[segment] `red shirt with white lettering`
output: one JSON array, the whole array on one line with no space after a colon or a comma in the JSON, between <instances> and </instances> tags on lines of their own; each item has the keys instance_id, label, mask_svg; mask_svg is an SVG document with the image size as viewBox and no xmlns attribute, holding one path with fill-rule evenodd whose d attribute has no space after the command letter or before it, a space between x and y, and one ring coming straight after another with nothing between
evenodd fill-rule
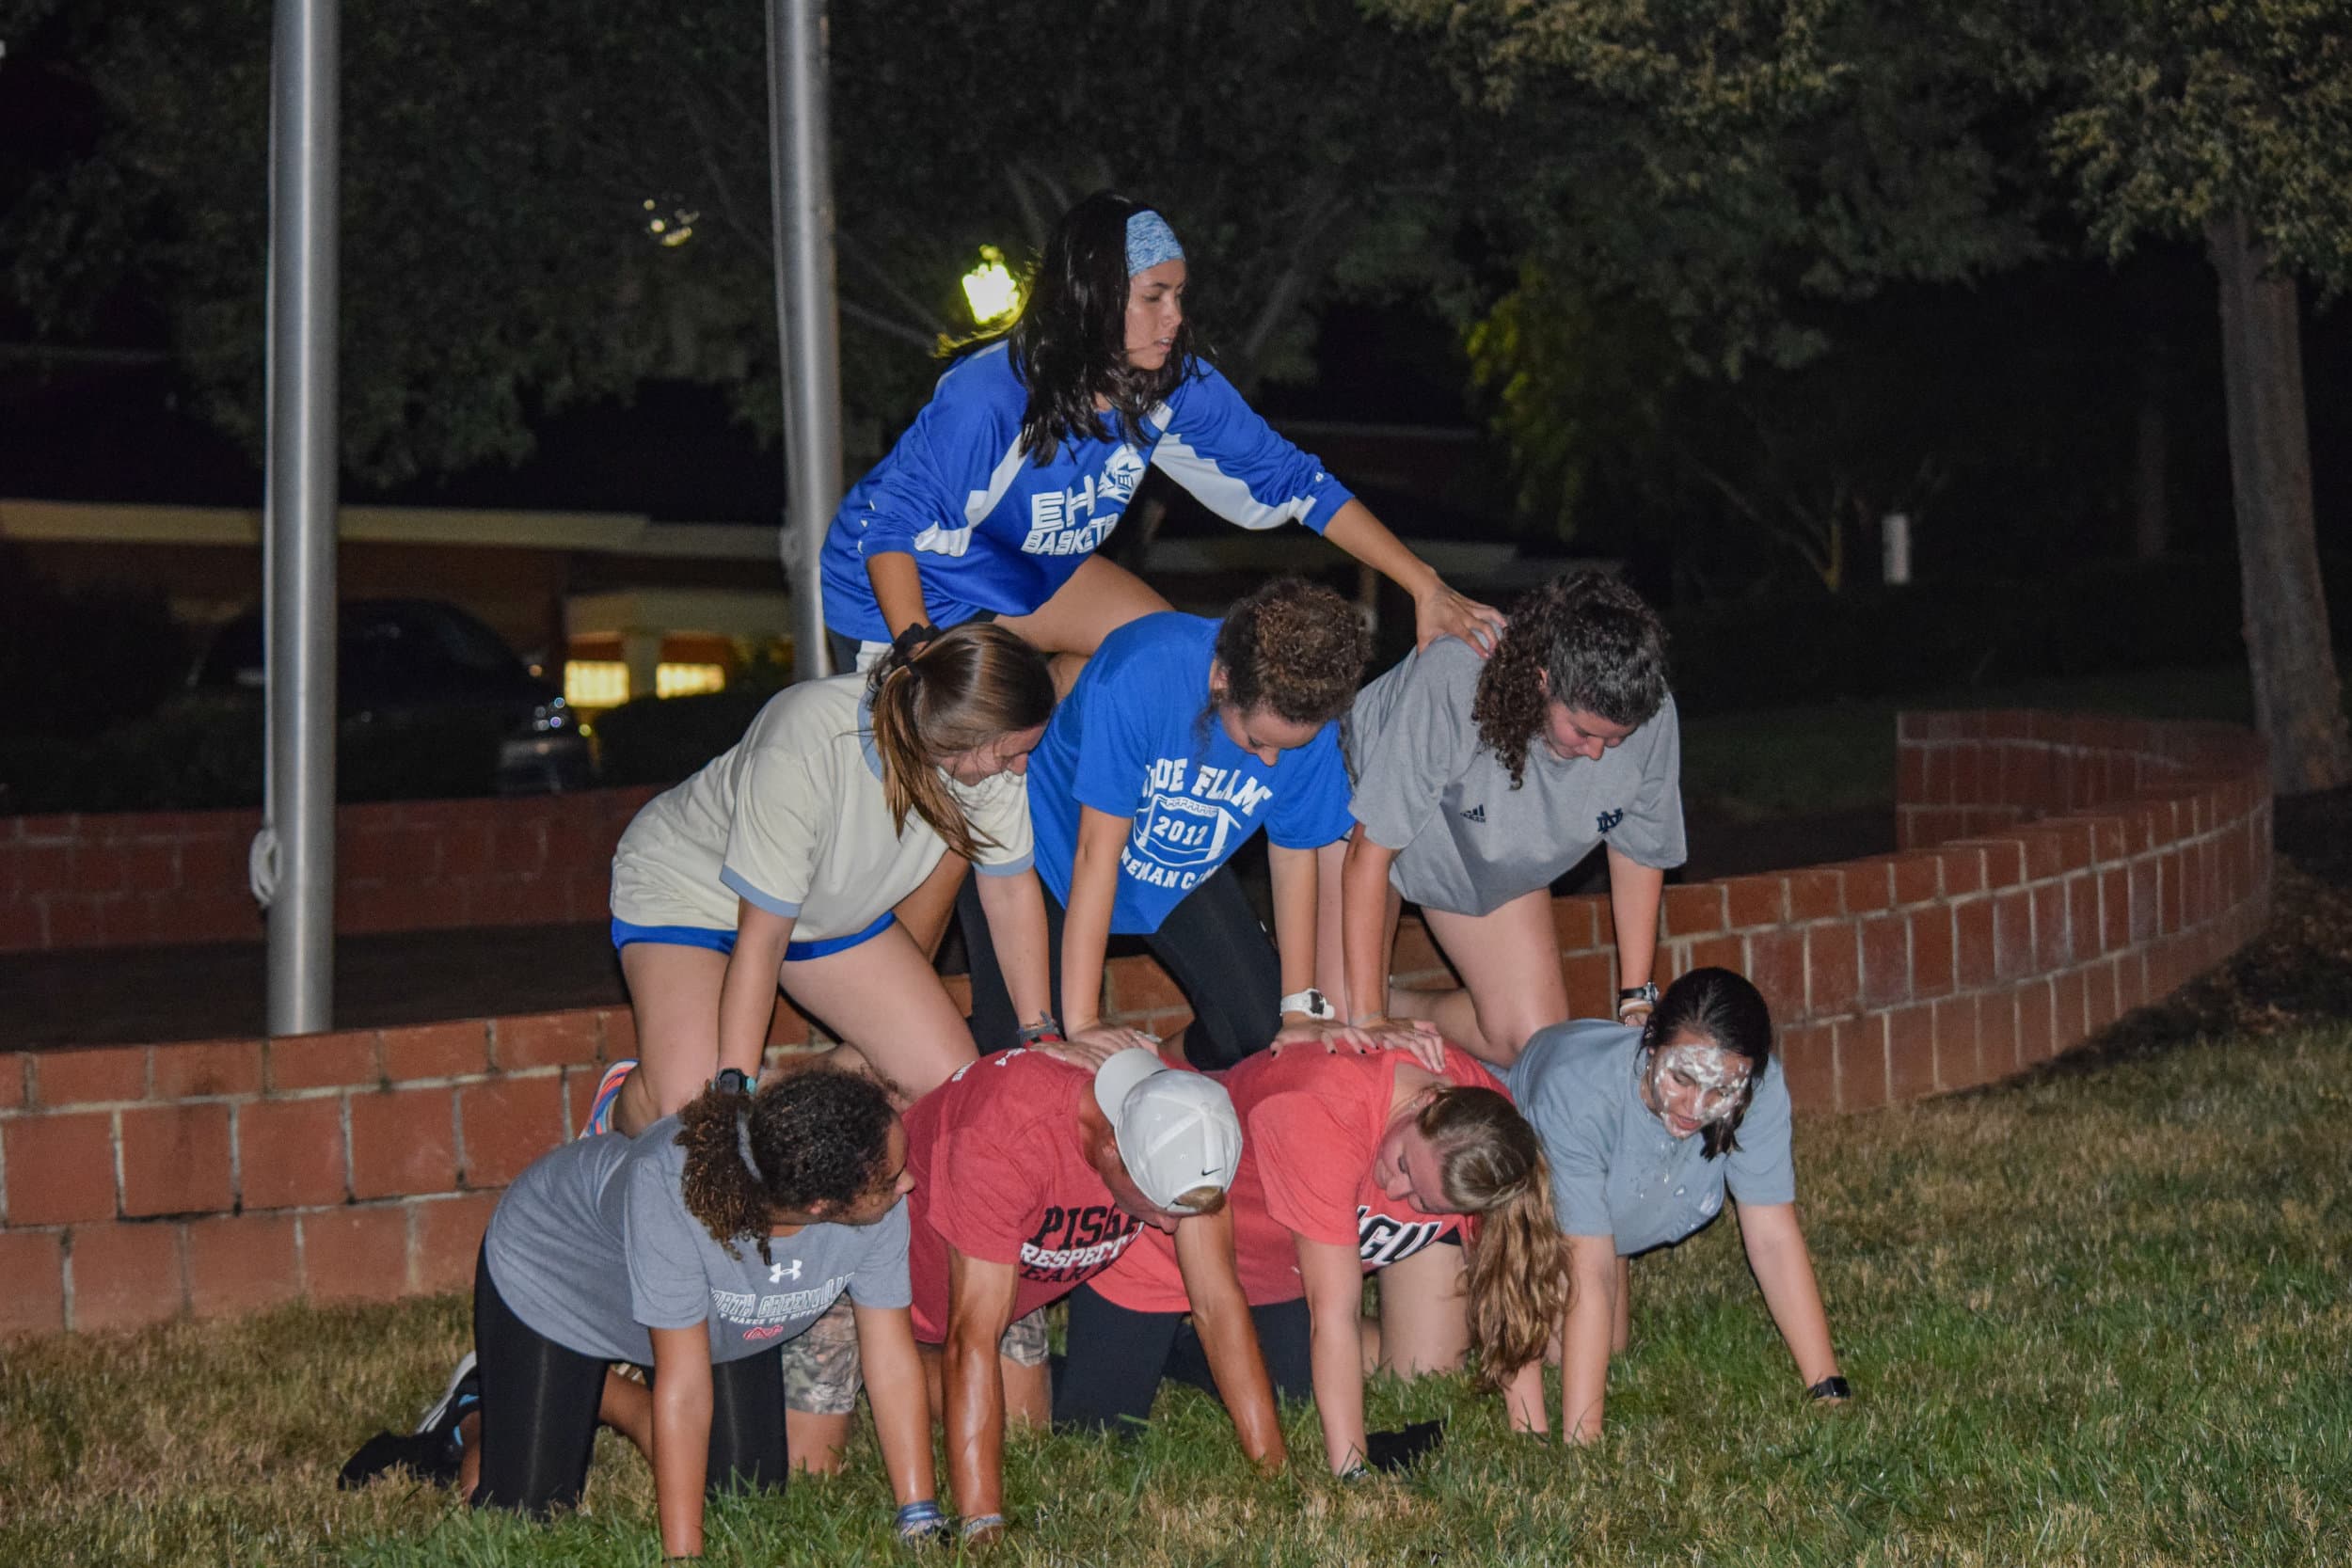
<instances>
[{"instance_id":1,"label":"red shirt with white lettering","mask_svg":"<svg viewBox=\"0 0 2352 1568\"><path fill-rule=\"evenodd\" d=\"M1019 1280L1013 1313L1016 1319L1057 1299L1112 1264L1144 1227L1118 1207L1104 1182L1085 1157L1079 1116L1093 1088L1088 1071L1034 1053L1014 1051L973 1062L907 1111L908 1167L915 1183L909 1196L913 1324L918 1340L944 1344L949 1319L947 1245L970 1258L1014 1265Z\"/></svg>"},{"instance_id":2,"label":"red shirt with white lettering","mask_svg":"<svg viewBox=\"0 0 2352 1568\"><path fill-rule=\"evenodd\" d=\"M1249 1304L1262 1307L1303 1296L1295 1236L1356 1247L1366 1272L1401 1259L1464 1227L1464 1215L1425 1213L1408 1198L1388 1198L1373 1180L1373 1160L1390 1123L1397 1073L1413 1059L1406 1053L1334 1053L1302 1043L1279 1053L1257 1053L1220 1076L1244 1124L1244 1152L1229 1201L1233 1216L1239 1276ZM1189 1310L1171 1237L1148 1229L1115 1268L1090 1283L1102 1296L1131 1310L1160 1312ZM1451 1085L1502 1088L1481 1064L1449 1043L1441 1077Z\"/></svg>"}]
</instances>

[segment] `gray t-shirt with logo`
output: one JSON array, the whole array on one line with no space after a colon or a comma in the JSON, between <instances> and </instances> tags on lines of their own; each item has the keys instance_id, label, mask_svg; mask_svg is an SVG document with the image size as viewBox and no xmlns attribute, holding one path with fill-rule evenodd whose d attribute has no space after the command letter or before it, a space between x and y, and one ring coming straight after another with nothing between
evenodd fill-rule
<instances>
[{"instance_id":1,"label":"gray t-shirt with logo","mask_svg":"<svg viewBox=\"0 0 2352 1568\"><path fill-rule=\"evenodd\" d=\"M1737 1131L1737 1148L1716 1160L1704 1157L1702 1133L1677 1140L1640 1097L1641 1029L1604 1021L1570 1021L1538 1031L1504 1078L1511 1094L1538 1133L1550 1167L1555 1212L1564 1234L1612 1237L1617 1254L1628 1256L1680 1242L1716 1218L1727 1191L1740 1204L1768 1205L1793 1202L1795 1193L1790 1144L1790 1104L1777 1056L1768 1062Z\"/></svg>"},{"instance_id":2,"label":"gray t-shirt with logo","mask_svg":"<svg viewBox=\"0 0 2352 1568\"><path fill-rule=\"evenodd\" d=\"M1681 864L1686 855L1679 782L1678 720L1673 700L1597 760L1557 757L1537 735L1529 744L1523 783L1514 789L1507 769L1480 738L1471 712L1483 659L1464 642L1445 638L1408 657L1358 694L1344 736L1354 792L1350 810L1375 843L1398 850L1390 879L1401 895L1422 905L1478 916L1558 879L1604 841L1638 863L1663 869Z\"/></svg>"},{"instance_id":3,"label":"gray t-shirt with logo","mask_svg":"<svg viewBox=\"0 0 2352 1568\"><path fill-rule=\"evenodd\" d=\"M635 1139L611 1133L568 1143L539 1158L510 1186L495 1211L485 1238L488 1268L499 1293L522 1323L551 1340L600 1359L651 1364L650 1330L708 1324L714 1364L755 1354L807 1329L845 1291L860 1307L909 1307L908 1210L902 1199L873 1226L812 1224L792 1236L770 1238L770 1261L761 1261L755 1240L740 1240L732 1259L682 1201L685 1151L676 1142L677 1117L656 1121Z\"/></svg>"}]
</instances>

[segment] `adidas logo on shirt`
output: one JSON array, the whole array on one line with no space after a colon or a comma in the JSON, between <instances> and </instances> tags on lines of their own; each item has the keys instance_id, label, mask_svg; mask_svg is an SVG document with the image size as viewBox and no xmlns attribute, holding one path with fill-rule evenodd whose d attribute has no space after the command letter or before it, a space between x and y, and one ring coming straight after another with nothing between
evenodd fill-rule
<instances>
[{"instance_id":1,"label":"adidas logo on shirt","mask_svg":"<svg viewBox=\"0 0 2352 1568\"><path fill-rule=\"evenodd\" d=\"M1474 823L1484 823L1486 819L1483 802L1458 814L1466 820Z\"/></svg>"}]
</instances>

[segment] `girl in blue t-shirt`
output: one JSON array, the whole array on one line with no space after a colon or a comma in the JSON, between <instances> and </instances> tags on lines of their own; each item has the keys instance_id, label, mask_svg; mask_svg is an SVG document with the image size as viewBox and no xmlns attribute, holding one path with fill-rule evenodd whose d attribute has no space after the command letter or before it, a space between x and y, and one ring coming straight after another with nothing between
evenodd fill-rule
<instances>
[{"instance_id":1,"label":"girl in blue t-shirt","mask_svg":"<svg viewBox=\"0 0 2352 1568\"><path fill-rule=\"evenodd\" d=\"M1286 1032L1326 1034L1332 1011L1315 988L1318 926L1317 850L1343 838L1352 821L1335 721L1351 702L1368 653L1368 637L1351 606L1332 591L1284 578L1240 600L1221 623L1171 612L1144 616L1106 637L1030 756L1030 806L1038 873L1046 892L1056 994L1071 1037L1098 1025L1106 944L1112 934L1140 935L1194 1006L1185 1054L1202 1069L1228 1067ZM1014 1027L995 951L968 911L977 1037L1000 1038ZM1227 862L1261 828L1268 836L1276 941L1270 944ZM1056 1027L1052 1019L1017 1021L1024 1037Z\"/></svg>"},{"instance_id":2,"label":"girl in blue t-shirt","mask_svg":"<svg viewBox=\"0 0 2352 1568\"><path fill-rule=\"evenodd\" d=\"M974 619L997 617L1041 651L1076 656L1057 671L1063 686L1113 628L1169 607L1154 590L1098 554L1149 467L1157 467L1230 522L1257 531L1300 521L1412 594L1420 643L1453 635L1488 652L1502 627L1499 612L1456 594L1315 460L1275 433L1197 353L1184 308L1188 263L1168 222L1153 209L1104 191L1084 198L1058 220L1030 277L1018 319L961 356L892 451L850 490L831 525L820 556L825 619L838 664L863 667L892 642Z\"/></svg>"},{"instance_id":3,"label":"girl in blue t-shirt","mask_svg":"<svg viewBox=\"0 0 2352 1568\"><path fill-rule=\"evenodd\" d=\"M1788 1092L1772 1052L1772 1027L1766 1003L1750 981L1729 970L1702 967L1677 979L1641 1026L1579 1020L1540 1030L1505 1074L1505 1083L1542 1142L1551 1173L1553 1210L1568 1243L1572 1292L1562 1338L1563 1431L1569 1442L1592 1442L1601 1432L1609 1357L1629 1342L1629 1257L1679 1243L1716 1218L1727 1195L1737 1206L1747 1259L1810 1399L1835 1402L1847 1398L1808 1249L1795 1210Z\"/></svg>"}]
</instances>

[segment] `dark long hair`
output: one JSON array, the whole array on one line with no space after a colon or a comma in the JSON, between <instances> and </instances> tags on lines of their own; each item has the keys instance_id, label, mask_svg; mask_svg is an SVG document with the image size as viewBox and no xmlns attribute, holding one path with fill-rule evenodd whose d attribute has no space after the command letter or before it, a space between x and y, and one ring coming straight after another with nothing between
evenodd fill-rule
<instances>
[{"instance_id":1,"label":"dark long hair","mask_svg":"<svg viewBox=\"0 0 2352 1568\"><path fill-rule=\"evenodd\" d=\"M805 1212L820 1202L845 1208L872 1192L883 1176L895 1114L883 1090L870 1079L838 1070L814 1069L784 1074L750 1097L710 1087L681 1110L676 1142L687 1150L682 1194L686 1207L732 1257L739 1242L754 1241L762 1262L771 1261L769 1235L777 1210Z\"/></svg>"},{"instance_id":2,"label":"dark long hair","mask_svg":"<svg viewBox=\"0 0 2352 1568\"><path fill-rule=\"evenodd\" d=\"M1557 576L1516 603L1500 645L1481 673L1471 710L1483 741L1507 768L1515 789L1523 780L1528 745L1544 725L1547 700L1553 698L1613 723L1636 728L1656 714L1668 695L1663 627L1650 606L1614 578L1599 571L1583 570Z\"/></svg>"},{"instance_id":3,"label":"dark long hair","mask_svg":"<svg viewBox=\"0 0 2352 1568\"><path fill-rule=\"evenodd\" d=\"M894 650L869 674L872 737L882 767L885 800L901 834L911 812L923 819L951 850L968 860L976 859L982 845L938 769L941 760L982 746L1003 735L1032 729L1047 721L1055 701L1045 657L1011 631L993 623L968 622L951 628L902 659Z\"/></svg>"},{"instance_id":4,"label":"dark long hair","mask_svg":"<svg viewBox=\"0 0 2352 1568\"><path fill-rule=\"evenodd\" d=\"M1167 360L1156 371L1137 371L1125 358L1125 314L1129 294L1125 227L1133 214L1155 210L1106 190L1085 197L1060 217L1030 273L1020 316L1003 334L1027 391L1020 449L1040 467L1050 463L1063 441L1076 436L1140 443L1141 420L1198 371L1198 356L1189 319L1180 326ZM1114 432L1095 404L1098 396L1108 402L1120 423Z\"/></svg>"},{"instance_id":5,"label":"dark long hair","mask_svg":"<svg viewBox=\"0 0 2352 1568\"><path fill-rule=\"evenodd\" d=\"M1758 990L1739 973L1720 967L1705 967L1684 974L1666 990L1643 1031L1642 1045L1645 1064L1665 1044L1685 1034L1699 1037L1718 1048L1746 1059L1750 1071L1737 1106L1720 1120L1706 1124L1702 1131L1704 1157L1712 1160L1738 1148L1736 1132L1772 1054L1773 1029L1768 1006Z\"/></svg>"}]
</instances>

